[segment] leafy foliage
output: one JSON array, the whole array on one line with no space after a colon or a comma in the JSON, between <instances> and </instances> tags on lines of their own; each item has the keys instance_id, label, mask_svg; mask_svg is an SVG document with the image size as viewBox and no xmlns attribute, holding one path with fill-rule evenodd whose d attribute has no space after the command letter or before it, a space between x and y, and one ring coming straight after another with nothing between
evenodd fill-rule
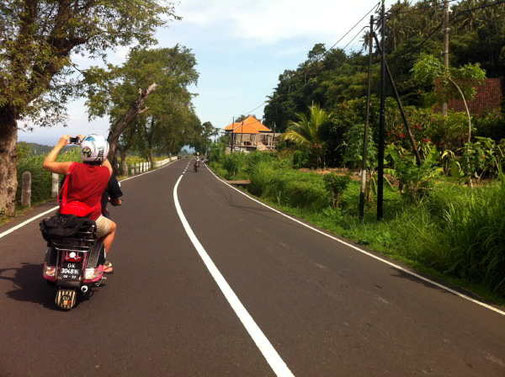
<instances>
[{"instance_id":1,"label":"leafy foliage","mask_svg":"<svg viewBox=\"0 0 505 377\"><path fill-rule=\"evenodd\" d=\"M411 153L400 147L390 144L387 149L388 156L392 161L394 168L389 170L399 181L400 192L406 196L409 200L416 202L424 198L429 192L433 184L433 179L441 174L442 169L437 166L439 155L435 147L428 148L427 155L419 167L416 163L415 158Z\"/></svg>"},{"instance_id":2,"label":"leafy foliage","mask_svg":"<svg viewBox=\"0 0 505 377\"><path fill-rule=\"evenodd\" d=\"M15 107L18 118L29 117L35 122L44 125L52 125L56 121L63 119L66 100L75 93L75 81L72 77L72 54L86 54L92 57L105 57L106 51L119 45L126 46L136 43L146 46L154 42L153 34L156 28L164 24L170 19L176 18L172 4L168 2L155 0L111 0L99 1L85 0L73 2L41 0L35 1L5 0L0 7L0 107Z\"/></svg>"},{"instance_id":3,"label":"leafy foliage","mask_svg":"<svg viewBox=\"0 0 505 377\"><path fill-rule=\"evenodd\" d=\"M322 166L324 152L325 150L325 143L322 141L321 134L322 127L329 122L330 117L328 113L323 110L317 105L312 105L309 109L309 113L308 117L305 113L298 113L298 121L291 121L288 129L282 136L283 139L291 142L303 149L308 150L311 154L315 161L315 166Z\"/></svg>"},{"instance_id":4,"label":"leafy foliage","mask_svg":"<svg viewBox=\"0 0 505 377\"><path fill-rule=\"evenodd\" d=\"M330 194L332 205L335 208L339 206L341 197L344 192L349 184L351 180L349 176L340 176L334 173L331 173L324 176L324 183L327 190Z\"/></svg>"},{"instance_id":5,"label":"leafy foliage","mask_svg":"<svg viewBox=\"0 0 505 377\"><path fill-rule=\"evenodd\" d=\"M196 60L191 50L183 46L176 45L172 48L144 49L135 49L131 51L125 64L120 67L109 65L108 69L94 67L85 72L85 84L87 95L87 104L91 118L105 115L109 115L112 125L123 117L137 97L139 88L145 88L154 83L158 84L156 90L146 99L144 112L137 117L134 122L120 140L120 149L131 149L145 156L148 160L152 160L152 154L160 153L165 154L178 152L182 145L192 143L200 149L205 149L204 141L211 136L213 129L211 124L202 125L193 110L192 101L193 95L187 88L196 83L199 75L196 70Z\"/></svg>"}]
</instances>

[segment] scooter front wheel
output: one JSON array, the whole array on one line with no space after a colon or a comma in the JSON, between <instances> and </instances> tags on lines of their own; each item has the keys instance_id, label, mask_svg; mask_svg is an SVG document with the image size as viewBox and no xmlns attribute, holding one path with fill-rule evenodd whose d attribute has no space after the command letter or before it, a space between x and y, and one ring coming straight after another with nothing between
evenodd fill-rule
<instances>
[{"instance_id":1,"label":"scooter front wheel","mask_svg":"<svg viewBox=\"0 0 505 377\"><path fill-rule=\"evenodd\" d=\"M75 289L69 289L59 288L57 291L55 299L55 304L61 309L65 310L69 310L73 308L76 304L76 298L77 294Z\"/></svg>"}]
</instances>

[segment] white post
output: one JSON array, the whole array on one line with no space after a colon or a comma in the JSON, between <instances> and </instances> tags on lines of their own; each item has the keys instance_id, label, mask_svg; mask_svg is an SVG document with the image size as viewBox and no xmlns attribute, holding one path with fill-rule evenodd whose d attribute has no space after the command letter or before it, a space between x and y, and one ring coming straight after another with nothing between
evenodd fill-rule
<instances>
[{"instance_id":1,"label":"white post","mask_svg":"<svg viewBox=\"0 0 505 377\"><path fill-rule=\"evenodd\" d=\"M59 175L56 173L52 173L52 181L51 196L52 198L56 198L58 196L59 188Z\"/></svg>"},{"instance_id":2,"label":"white post","mask_svg":"<svg viewBox=\"0 0 505 377\"><path fill-rule=\"evenodd\" d=\"M25 171L22 175L22 182L21 201L21 205L25 207L31 207L31 172L29 171Z\"/></svg>"}]
</instances>

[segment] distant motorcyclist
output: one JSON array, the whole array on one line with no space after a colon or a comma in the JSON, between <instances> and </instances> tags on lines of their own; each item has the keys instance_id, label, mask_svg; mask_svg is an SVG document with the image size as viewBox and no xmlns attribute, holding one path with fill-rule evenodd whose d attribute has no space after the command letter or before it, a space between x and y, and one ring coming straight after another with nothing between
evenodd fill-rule
<instances>
[{"instance_id":1,"label":"distant motorcyclist","mask_svg":"<svg viewBox=\"0 0 505 377\"><path fill-rule=\"evenodd\" d=\"M194 171L197 172L199 167L200 167L200 159L199 152L196 153L196 158L194 164Z\"/></svg>"},{"instance_id":2,"label":"distant motorcyclist","mask_svg":"<svg viewBox=\"0 0 505 377\"><path fill-rule=\"evenodd\" d=\"M80 145L82 163L76 162L57 162L56 159L59 153L70 141L70 135L63 135L57 144L46 157L43 163L43 168L54 173L66 175L64 184L60 191L59 204L59 213L84 217L88 217L96 222L98 238L103 238L103 242L106 253L110 253L115 236L117 227L116 223L102 215L102 207L101 200L112 174L112 167L107 158L109 147L105 138L101 135L92 134L85 137L80 135L77 141ZM104 272L113 272L111 264Z\"/></svg>"}]
</instances>

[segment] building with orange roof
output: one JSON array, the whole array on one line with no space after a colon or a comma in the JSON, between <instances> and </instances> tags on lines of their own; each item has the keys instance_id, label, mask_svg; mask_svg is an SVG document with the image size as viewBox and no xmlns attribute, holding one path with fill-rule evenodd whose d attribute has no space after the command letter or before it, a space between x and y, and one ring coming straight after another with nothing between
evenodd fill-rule
<instances>
[{"instance_id":1,"label":"building with orange roof","mask_svg":"<svg viewBox=\"0 0 505 377\"><path fill-rule=\"evenodd\" d=\"M235 122L223 128L230 138L229 150L232 151L237 150L247 152L257 150L271 150L275 149L276 135L272 130L264 125L257 119L253 116L248 116L247 118L239 122Z\"/></svg>"}]
</instances>

